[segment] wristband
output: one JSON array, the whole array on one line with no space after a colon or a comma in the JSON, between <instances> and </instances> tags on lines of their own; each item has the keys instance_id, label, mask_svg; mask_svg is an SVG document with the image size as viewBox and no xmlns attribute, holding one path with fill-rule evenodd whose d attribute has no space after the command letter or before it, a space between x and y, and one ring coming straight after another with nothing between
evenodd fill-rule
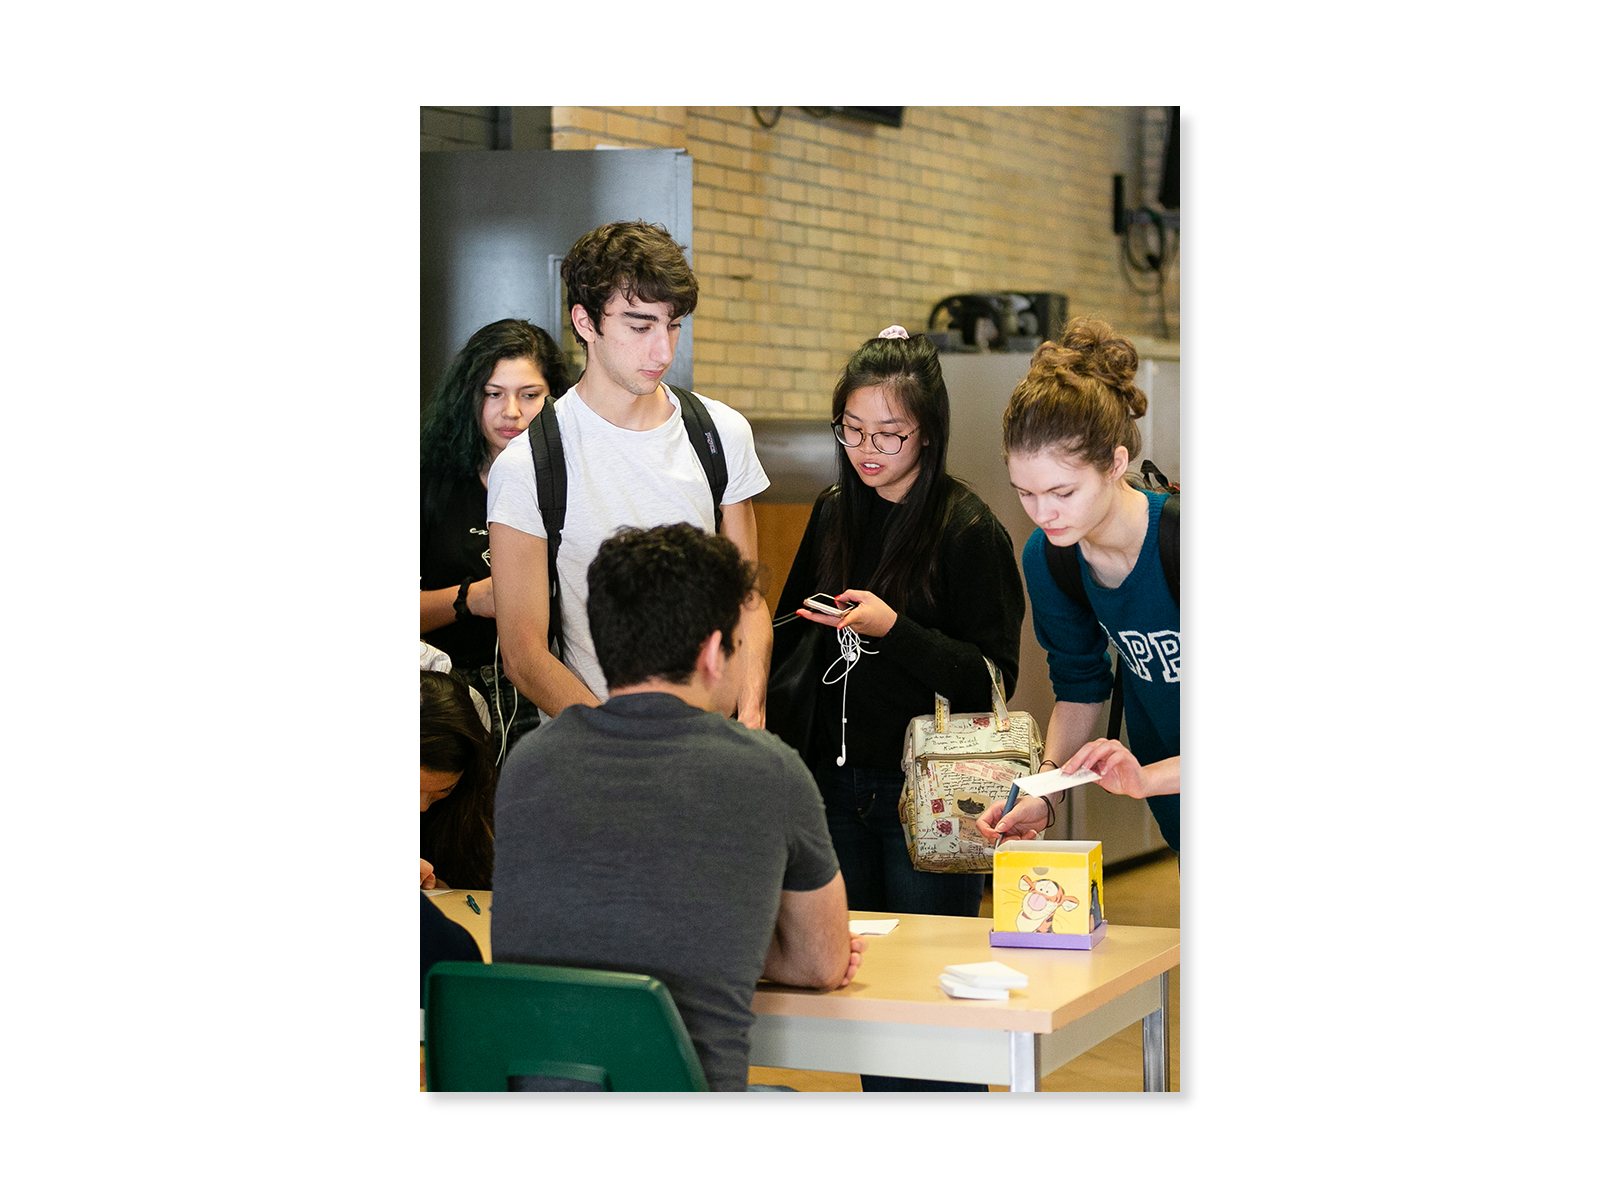
<instances>
[{"instance_id":1,"label":"wristband","mask_svg":"<svg viewBox=\"0 0 1600 1199\"><path fill-rule=\"evenodd\" d=\"M467 598L470 585L475 581L469 577L461 582L457 595L454 601L453 606L458 621L464 621L470 613L467 604Z\"/></svg>"}]
</instances>

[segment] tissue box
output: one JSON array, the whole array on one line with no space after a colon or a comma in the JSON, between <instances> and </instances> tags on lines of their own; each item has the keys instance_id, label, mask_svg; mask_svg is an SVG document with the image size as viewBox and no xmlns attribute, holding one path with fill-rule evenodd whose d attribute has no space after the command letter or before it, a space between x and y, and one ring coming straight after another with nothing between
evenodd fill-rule
<instances>
[{"instance_id":1,"label":"tissue box","mask_svg":"<svg viewBox=\"0 0 1600 1199\"><path fill-rule=\"evenodd\" d=\"M1105 937L1106 927L1103 903L1102 844L1098 841L1035 841L1006 843L994 853L994 929L989 938L992 946L1089 949Z\"/></svg>"}]
</instances>

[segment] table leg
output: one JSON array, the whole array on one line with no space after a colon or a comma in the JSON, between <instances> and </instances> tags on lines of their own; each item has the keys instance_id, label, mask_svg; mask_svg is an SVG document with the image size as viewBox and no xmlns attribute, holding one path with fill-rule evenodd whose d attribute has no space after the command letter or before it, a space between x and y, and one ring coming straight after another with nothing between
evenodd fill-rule
<instances>
[{"instance_id":1,"label":"table leg","mask_svg":"<svg viewBox=\"0 0 1600 1199\"><path fill-rule=\"evenodd\" d=\"M1145 1091L1169 1091L1170 1053L1168 1016L1169 1008L1169 972L1163 972L1159 977L1160 1002L1158 1009L1143 1017L1143 1067Z\"/></svg>"},{"instance_id":2,"label":"table leg","mask_svg":"<svg viewBox=\"0 0 1600 1199\"><path fill-rule=\"evenodd\" d=\"M1040 1034L1014 1031L1010 1033L1010 1091L1038 1092L1040 1084Z\"/></svg>"}]
</instances>

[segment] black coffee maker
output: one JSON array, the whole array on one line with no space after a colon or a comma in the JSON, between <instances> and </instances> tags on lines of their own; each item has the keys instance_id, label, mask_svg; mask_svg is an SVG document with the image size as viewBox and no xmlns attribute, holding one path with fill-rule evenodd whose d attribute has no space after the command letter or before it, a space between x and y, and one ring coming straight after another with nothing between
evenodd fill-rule
<instances>
[{"instance_id":1,"label":"black coffee maker","mask_svg":"<svg viewBox=\"0 0 1600 1199\"><path fill-rule=\"evenodd\" d=\"M939 349L957 352L1003 351L1032 353L1044 339L1060 336L1067 320L1067 297L1060 293L976 293L946 297L935 303L928 320L928 337Z\"/></svg>"}]
</instances>

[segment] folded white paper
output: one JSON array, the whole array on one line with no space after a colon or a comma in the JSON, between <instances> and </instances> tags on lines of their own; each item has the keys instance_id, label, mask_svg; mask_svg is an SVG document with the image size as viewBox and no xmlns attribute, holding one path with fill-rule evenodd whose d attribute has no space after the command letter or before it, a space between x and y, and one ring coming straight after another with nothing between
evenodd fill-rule
<instances>
[{"instance_id":1,"label":"folded white paper","mask_svg":"<svg viewBox=\"0 0 1600 1199\"><path fill-rule=\"evenodd\" d=\"M939 984L943 992L953 998L984 1000L1004 1000L1009 998L1009 990L970 986L947 973L939 975Z\"/></svg>"},{"instance_id":2,"label":"folded white paper","mask_svg":"<svg viewBox=\"0 0 1600 1199\"><path fill-rule=\"evenodd\" d=\"M961 965L949 965L945 967L945 973L965 985L992 989L1002 989L1022 988L1028 986L1028 976L997 961L989 960Z\"/></svg>"},{"instance_id":3,"label":"folded white paper","mask_svg":"<svg viewBox=\"0 0 1600 1199\"><path fill-rule=\"evenodd\" d=\"M868 920L862 919L849 921L849 930L852 935L886 935L896 927L899 922L897 918L880 920Z\"/></svg>"},{"instance_id":4,"label":"folded white paper","mask_svg":"<svg viewBox=\"0 0 1600 1199\"><path fill-rule=\"evenodd\" d=\"M1098 780L1101 776L1095 771L1085 768L1068 775L1061 770L1057 769L1015 779L1013 784L1023 793L1042 797L1049 794L1084 783Z\"/></svg>"}]
</instances>

